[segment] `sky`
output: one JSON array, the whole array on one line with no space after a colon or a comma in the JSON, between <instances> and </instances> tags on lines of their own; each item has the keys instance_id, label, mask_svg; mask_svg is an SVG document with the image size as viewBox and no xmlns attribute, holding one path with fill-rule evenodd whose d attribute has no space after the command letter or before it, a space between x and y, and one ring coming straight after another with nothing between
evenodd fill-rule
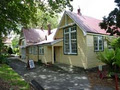
<instances>
[{"instance_id":1,"label":"sky","mask_svg":"<svg viewBox=\"0 0 120 90\"><path fill-rule=\"evenodd\" d=\"M89 16L102 20L103 17L108 15L110 12L111 11L116 7L116 3L114 3L114 0L72 0L74 1L70 3L72 4L74 9L73 12L77 12L77 10L80 6L81 12L82 14L88 16Z\"/></svg>"}]
</instances>

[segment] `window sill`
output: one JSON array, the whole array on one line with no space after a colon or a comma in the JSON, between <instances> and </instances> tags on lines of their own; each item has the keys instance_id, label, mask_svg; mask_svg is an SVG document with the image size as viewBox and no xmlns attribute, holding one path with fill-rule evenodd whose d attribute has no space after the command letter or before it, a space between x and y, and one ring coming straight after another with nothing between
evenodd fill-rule
<instances>
[{"instance_id":1,"label":"window sill","mask_svg":"<svg viewBox=\"0 0 120 90\"><path fill-rule=\"evenodd\" d=\"M64 53L64 55L79 55L76 53Z\"/></svg>"}]
</instances>

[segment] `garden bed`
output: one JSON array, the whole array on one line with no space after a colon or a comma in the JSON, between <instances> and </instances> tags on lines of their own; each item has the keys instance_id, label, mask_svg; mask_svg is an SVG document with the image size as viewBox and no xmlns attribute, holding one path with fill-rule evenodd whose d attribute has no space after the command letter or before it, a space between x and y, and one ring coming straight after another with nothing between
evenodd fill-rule
<instances>
[{"instance_id":1,"label":"garden bed","mask_svg":"<svg viewBox=\"0 0 120 90\"><path fill-rule=\"evenodd\" d=\"M93 69L88 71L87 72L88 78L90 82L92 90L93 90L93 89L95 86L108 87L115 89L115 78L108 76L108 75L102 79L101 80L98 74L100 73L98 73L98 69ZM118 79L118 86L119 90L120 90L120 79ZM106 69L107 71L107 68L103 68Z\"/></svg>"}]
</instances>

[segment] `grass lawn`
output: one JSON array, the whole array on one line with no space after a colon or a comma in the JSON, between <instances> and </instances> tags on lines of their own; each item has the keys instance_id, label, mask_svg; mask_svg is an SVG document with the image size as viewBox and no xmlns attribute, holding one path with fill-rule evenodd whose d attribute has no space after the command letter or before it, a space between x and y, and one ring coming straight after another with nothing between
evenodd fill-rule
<instances>
[{"instance_id":1,"label":"grass lawn","mask_svg":"<svg viewBox=\"0 0 120 90\"><path fill-rule=\"evenodd\" d=\"M13 90L12 87L17 87L17 90L30 90L30 85L19 75L11 68L7 65L5 64L0 64L0 78L6 82L8 82L10 85L11 89L9 90Z\"/></svg>"}]
</instances>

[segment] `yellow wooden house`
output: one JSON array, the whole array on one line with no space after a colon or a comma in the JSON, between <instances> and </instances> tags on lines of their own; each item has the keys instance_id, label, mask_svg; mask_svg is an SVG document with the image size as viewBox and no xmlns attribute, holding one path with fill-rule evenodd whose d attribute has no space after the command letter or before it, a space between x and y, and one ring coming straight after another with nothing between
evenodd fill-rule
<instances>
[{"instance_id":1,"label":"yellow wooden house","mask_svg":"<svg viewBox=\"0 0 120 90\"><path fill-rule=\"evenodd\" d=\"M20 45L21 57L23 61L27 61L27 60L31 59L35 61L41 60L43 63L47 63L49 62L53 64L57 63L61 63L68 64L68 65L81 67L85 69L86 69L98 66L98 65L102 64L96 57L98 52L104 51L104 48L108 47L107 46L107 41L104 39L109 35L107 34L106 34L105 30L102 30L99 26L99 24L101 21L91 17L85 16L80 13L80 10L78 10L78 13L71 12L69 11L65 11L57 28L58 29L50 30L50 27L48 31L39 29L33 29L29 30L23 29L23 35L21 35L20 41Z\"/></svg>"}]
</instances>

